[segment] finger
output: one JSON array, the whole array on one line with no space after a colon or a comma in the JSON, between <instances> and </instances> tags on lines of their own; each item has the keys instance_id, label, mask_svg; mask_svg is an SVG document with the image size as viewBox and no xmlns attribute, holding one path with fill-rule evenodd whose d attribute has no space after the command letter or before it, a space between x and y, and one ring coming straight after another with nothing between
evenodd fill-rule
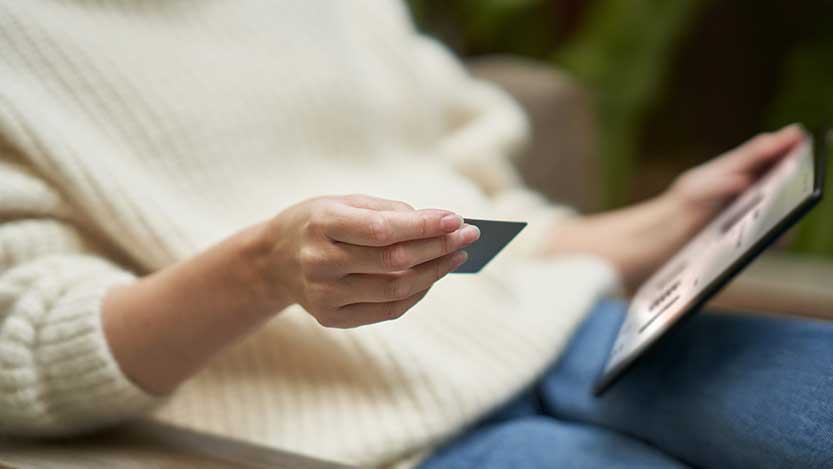
<instances>
[{"instance_id":1,"label":"finger","mask_svg":"<svg viewBox=\"0 0 833 469\"><path fill-rule=\"evenodd\" d=\"M397 319L403 315L423 298L428 293L427 289L413 295L407 299L384 303L358 303L347 305L337 310L334 314L335 318L333 319L334 325L329 327L349 328L391 320Z\"/></svg>"},{"instance_id":2,"label":"finger","mask_svg":"<svg viewBox=\"0 0 833 469\"><path fill-rule=\"evenodd\" d=\"M465 247L476 241L480 236L480 230L474 225L464 225L461 229L449 234L428 239L410 241L382 247L374 247L360 246L343 243L335 243L340 252L339 256L345 260L340 263L350 270L342 273L359 273L376 274L402 271L449 254Z\"/></svg>"},{"instance_id":3,"label":"finger","mask_svg":"<svg viewBox=\"0 0 833 469\"><path fill-rule=\"evenodd\" d=\"M738 195L751 186L755 179L747 173L736 173L734 174L729 174L712 182L713 186L709 194L709 199L720 201L726 201Z\"/></svg>"},{"instance_id":4,"label":"finger","mask_svg":"<svg viewBox=\"0 0 833 469\"><path fill-rule=\"evenodd\" d=\"M393 211L408 212L416 210L411 206L404 202L385 199L359 194L353 194L343 197L344 201L351 206L358 208L362 208L380 211L388 210Z\"/></svg>"},{"instance_id":5,"label":"finger","mask_svg":"<svg viewBox=\"0 0 833 469\"><path fill-rule=\"evenodd\" d=\"M729 171L740 172L750 172L761 168L781 157L786 155L790 149L800 142L804 137L804 133L799 125L790 125L774 133L762 134L752 139L727 155L726 162Z\"/></svg>"},{"instance_id":6,"label":"finger","mask_svg":"<svg viewBox=\"0 0 833 469\"><path fill-rule=\"evenodd\" d=\"M402 272L382 275L364 274L352 274L345 277L340 281L339 290L342 304L388 302L402 300L428 288L437 281L464 263L468 256L464 251L458 251Z\"/></svg>"},{"instance_id":7,"label":"finger","mask_svg":"<svg viewBox=\"0 0 833 469\"><path fill-rule=\"evenodd\" d=\"M430 209L409 212L399 211L379 211L353 207L341 204L333 206L321 222L323 233L332 240L362 246L386 246L401 242L418 239L431 238L451 233L462 226L462 220L460 216L446 210Z\"/></svg>"}]
</instances>

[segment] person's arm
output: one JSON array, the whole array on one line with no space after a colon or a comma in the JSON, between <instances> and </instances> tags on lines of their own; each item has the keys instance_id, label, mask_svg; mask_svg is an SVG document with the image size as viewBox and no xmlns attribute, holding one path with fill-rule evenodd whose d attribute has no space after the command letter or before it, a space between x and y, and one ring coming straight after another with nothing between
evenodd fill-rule
<instances>
[{"instance_id":1,"label":"person's arm","mask_svg":"<svg viewBox=\"0 0 833 469\"><path fill-rule=\"evenodd\" d=\"M465 254L457 251L478 239L477 227L463 226L460 217L444 210L415 210L402 203L361 196L316 198L291 207L273 219L247 229L192 258L130 284L112 288L103 305L104 326L108 342L123 371L142 388L160 395L169 392L203 366L214 354L290 305L298 302L324 326L332 327L354 327L397 318L424 297L431 285L465 261Z\"/></svg>"},{"instance_id":2,"label":"person's arm","mask_svg":"<svg viewBox=\"0 0 833 469\"><path fill-rule=\"evenodd\" d=\"M441 210L414 210L405 204L360 196L321 198L303 202L256 226L249 228L196 256L141 279L99 249L92 230L76 226L72 207L64 202L59 192L25 166L10 162L0 152L0 434L20 436L64 436L112 425L144 414L224 346L296 301L325 326L350 327L396 318L418 301L432 284L464 259L456 251L478 237L475 227L461 227L460 217Z\"/></svg>"},{"instance_id":3,"label":"person's arm","mask_svg":"<svg viewBox=\"0 0 833 469\"><path fill-rule=\"evenodd\" d=\"M725 205L754 182L762 170L784 155L803 138L803 133L799 126L791 126L771 134L764 134L709 162L686 172L662 195L637 205L607 213L577 218L561 225L552 235L544 252L550 255L560 255L574 253L592 253L608 259L622 275L625 285L631 290L637 287L664 262L707 223Z\"/></svg>"},{"instance_id":4,"label":"person's arm","mask_svg":"<svg viewBox=\"0 0 833 469\"><path fill-rule=\"evenodd\" d=\"M258 246L260 228L254 227L231 237L190 259L128 284L114 286L109 291L102 305L104 332L111 350L125 374L142 388L154 394L166 394L187 377L194 373L215 353L253 329L289 304L289 297L274 291L268 297L262 286L256 264L263 248Z\"/></svg>"}]
</instances>

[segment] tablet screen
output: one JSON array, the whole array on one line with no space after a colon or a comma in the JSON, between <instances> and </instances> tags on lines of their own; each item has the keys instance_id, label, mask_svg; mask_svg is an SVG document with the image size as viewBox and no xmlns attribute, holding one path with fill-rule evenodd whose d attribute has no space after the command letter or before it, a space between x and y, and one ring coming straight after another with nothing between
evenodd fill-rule
<instances>
[{"instance_id":1,"label":"tablet screen","mask_svg":"<svg viewBox=\"0 0 833 469\"><path fill-rule=\"evenodd\" d=\"M814 156L813 139L809 136L726 208L691 240L688 244L643 284L634 297L609 355L605 370L596 387L597 394L608 386L641 354L681 318L701 306L769 244L794 223L820 198L820 180L817 176L817 162Z\"/></svg>"}]
</instances>

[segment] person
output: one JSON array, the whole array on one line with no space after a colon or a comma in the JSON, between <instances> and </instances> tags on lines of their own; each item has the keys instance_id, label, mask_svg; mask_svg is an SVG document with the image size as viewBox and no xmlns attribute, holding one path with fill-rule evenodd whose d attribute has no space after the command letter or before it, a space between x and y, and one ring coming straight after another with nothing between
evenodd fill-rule
<instances>
[{"instance_id":1,"label":"person","mask_svg":"<svg viewBox=\"0 0 833 469\"><path fill-rule=\"evenodd\" d=\"M0 430L7 435L45 437L84 433L142 416L326 458L363 465L643 467L683 465L812 467L831 462L830 404L823 394L833 377L831 328L825 323L705 315L664 345L665 349L599 400L587 392L623 312L623 305L606 299L620 286L635 287L758 174L803 137L797 126L763 135L679 177L662 195L630 208L582 217L525 188L509 159L523 148L528 124L516 105L500 90L471 78L445 48L415 32L404 6L396 2L124 1L118 2L5 2L0 5L0 136ZM529 228L486 270L475 276L449 276L480 234L459 216L528 220Z\"/></svg>"}]
</instances>

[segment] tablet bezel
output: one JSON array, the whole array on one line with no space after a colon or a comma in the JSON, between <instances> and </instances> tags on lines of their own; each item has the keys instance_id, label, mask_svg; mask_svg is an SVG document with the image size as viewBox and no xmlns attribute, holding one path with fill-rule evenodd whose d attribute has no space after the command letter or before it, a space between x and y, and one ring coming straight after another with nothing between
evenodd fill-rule
<instances>
[{"instance_id":1,"label":"tablet bezel","mask_svg":"<svg viewBox=\"0 0 833 469\"><path fill-rule=\"evenodd\" d=\"M801 203L754 244L731 265L700 292L686 309L675 318L669 321L661 333L647 339L632 351L630 356L611 369L605 369L594 385L593 394L600 396L623 376L673 328L678 326L697 312L756 258L768 248L781 236L794 226L815 206L822 200L828 152L831 136L827 128L823 128L813 134L814 154L814 191ZM610 350L606 358L610 360ZM621 331L621 325L617 336Z\"/></svg>"}]
</instances>

